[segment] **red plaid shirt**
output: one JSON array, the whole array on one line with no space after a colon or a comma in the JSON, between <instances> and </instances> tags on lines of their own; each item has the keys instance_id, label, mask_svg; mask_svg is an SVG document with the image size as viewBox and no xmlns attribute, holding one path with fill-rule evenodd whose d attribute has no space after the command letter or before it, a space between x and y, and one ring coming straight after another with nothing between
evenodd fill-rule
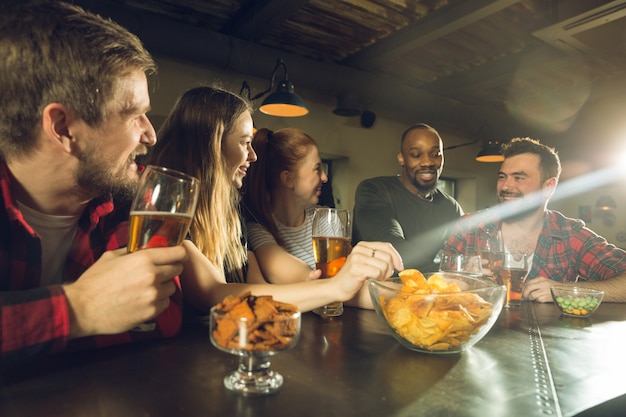
<instances>
[{"instance_id":1,"label":"red plaid shirt","mask_svg":"<svg viewBox=\"0 0 626 417\"><path fill-rule=\"evenodd\" d=\"M180 328L182 319L181 311L182 299L179 282L168 309L158 316L156 329L151 332L128 332L120 334L89 337L68 341L70 322L67 300L61 285L40 286L42 256L39 236L25 221L10 193L10 176L6 163L0 159L0 364L9 364L32 356L76 348L98 347L140 340L174 336ZM126 203L114 211L114 202L109 198L100 198L90 202L79 221L74 240L65 263L66 282L74 282L106 251L122 247L127 244L129 207Z\"/></svg>"},{"instance_id":2,"label":"red plaid shirt","mask_svg":"<svg viewBox=\"0 0 626 417\"><path fill-rule=\"evenodd\" d=\"M626 272L626 252L609 243L605 239L586 227L582 220L567 218L558 212L547 210L544 216L544 225L534 252L532 267L527 278L545 277L559 282L575 282L579 280L595 281L608 279ZM469 215L457 224L455 229L444 246L444 253L474 253L477 244L474 231L483 229L488 232L497 230L500 226L500 219L493 217L489 218L489 210L481 212L477 215Z\"/></svg>"}]
</instances>

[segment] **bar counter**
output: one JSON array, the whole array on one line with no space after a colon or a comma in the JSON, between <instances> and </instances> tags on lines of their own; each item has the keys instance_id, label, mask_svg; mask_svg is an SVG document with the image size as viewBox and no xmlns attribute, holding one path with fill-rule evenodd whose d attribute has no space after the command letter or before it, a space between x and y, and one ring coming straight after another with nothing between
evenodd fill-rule
<instances>
[{"instance_id":1,"label":"bar counter","mask_svg":"<svg viewBox=\"0 0 626 417\"><path fill-rule=\"evenodd\" d=\"M339 320L324 321L312 313L303 314L301 338L295 348L272 357L270 367L284 376L284 385L278 393L264 396L243 396L229 392L223 385L223 377L237 367L238 358L213 348L208 336L208 321L198 320L185 323L180 335L173 339L49 357L10 371L4 370L0 387L0 416L92 417L229 416L269 417L290 416L430 416L602 416L623 415L626 408L626 363L624 352L626 344L626 305L605 303L588 319L561 316L555 305L524 302L521 307L503 310L497 323L485 338L467 352L450 355L423 354L411 351L398 344L373 311L348 308Z\"/></svg>"}]
</instances>

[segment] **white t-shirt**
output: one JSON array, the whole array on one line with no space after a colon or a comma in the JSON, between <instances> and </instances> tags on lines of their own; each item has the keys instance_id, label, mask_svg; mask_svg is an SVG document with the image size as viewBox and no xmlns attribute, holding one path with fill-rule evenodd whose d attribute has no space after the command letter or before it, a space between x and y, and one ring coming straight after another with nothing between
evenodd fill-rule
<instances>
[{"instance_id":1,"label":"white t-shirt","mask_svg":"<svg viewBox=\"0 0 626 417\"><path fill-rule=\"evenodd\" d=\"M315 269L315 264L312 245L312 228L313 214L315 207L312 206L305 211L305 220L300 226L292 227L286 226L274 219L276 223L279 235L285 242L285 250L308 264L313 269ZM278 244L269 231L259 224L254 222L247 222L248 237L248 241L251 251L268 244Z\"/></svg>"},{"instance_id":2,"label":"white t-shirt","mask_svg":"<svg viewBox=\"0 0 626 417\"><path fill-rule=\"evenodd\" d=\"M18 206L26 221L38 234L41 238L42 252L42 263L41 286L63 283L65 261L73 242L80 214L71 216L58 216L45 214L17 202Z\"/></svg>"}]
</instances>

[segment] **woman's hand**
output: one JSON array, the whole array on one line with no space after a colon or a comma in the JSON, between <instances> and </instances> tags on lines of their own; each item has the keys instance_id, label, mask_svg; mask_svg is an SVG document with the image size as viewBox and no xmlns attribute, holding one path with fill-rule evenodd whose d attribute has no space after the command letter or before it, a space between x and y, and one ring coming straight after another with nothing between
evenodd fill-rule
<instances>
[{"instance_id":1,"label":"woman's hand","mask_svg":"<svg viewBox=\"0 0 626 417\"><path fill-rule=\"evenodd\" d=\"M401 257L395 248L389 242L368 242L362 241L356 245L348 256L345 264L334 278L330 279L339 285L339 289L345 296L344 301L352 298L361 288L365 280L370 279L383 280L388 278L393 275L394 269L400 271L404 269L403 263Z\"/></svg>"}]
</instances>

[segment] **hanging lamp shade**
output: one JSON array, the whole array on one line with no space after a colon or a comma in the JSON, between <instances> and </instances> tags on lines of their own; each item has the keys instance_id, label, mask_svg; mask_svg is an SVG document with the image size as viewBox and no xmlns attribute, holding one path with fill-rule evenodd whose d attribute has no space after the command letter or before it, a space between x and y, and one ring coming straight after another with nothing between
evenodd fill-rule
<instances>
[{"instance_id":1,"label":"hanging lamp shade","mask_svg":"<svg viewBox=\"0 0 626 417\"><path fill-rule=\"evenodd\" d=\"M275 92L266 97L259 108L261 112L272 116L285 117L296 117L303 116L309 113L304 100L295 93L294 85L288 79L288 75L287 68L282 59L279 58L272 72L269 85L267 89L251 97L251 91L248 83L244 80L241 88L240 95L246 93L249 101L253 101L262 97L272 90L278 70L282 69L284 74L281 81L277 86Z\"/></svg>"},{"instance_id":2,"label":"hanging lamp shade","mask_svg":"<svg viewBox=\"0 0 626 417\"><path fill-rule=\"evenodd\" d=\"M496 140L488 140L486 144L482 148L476 157L476 161L483 162L501 162L504 160L504 156L502 155L500 142Z\"/></svg>"},{"instance_id":3,"label":"hanging lamp shade","mask_svg":"<svg viewBox=\"0 0 626 417\"><path fill-rule=\"evenodd\" d=\"M273 116L288 117L297 117L306 115L309 112L304 102L304 100L295 93L294 84L287 80L283 80L278 85L275 92L266 97L259 109L263 113Z\"/></svg>"}]
</instances>

